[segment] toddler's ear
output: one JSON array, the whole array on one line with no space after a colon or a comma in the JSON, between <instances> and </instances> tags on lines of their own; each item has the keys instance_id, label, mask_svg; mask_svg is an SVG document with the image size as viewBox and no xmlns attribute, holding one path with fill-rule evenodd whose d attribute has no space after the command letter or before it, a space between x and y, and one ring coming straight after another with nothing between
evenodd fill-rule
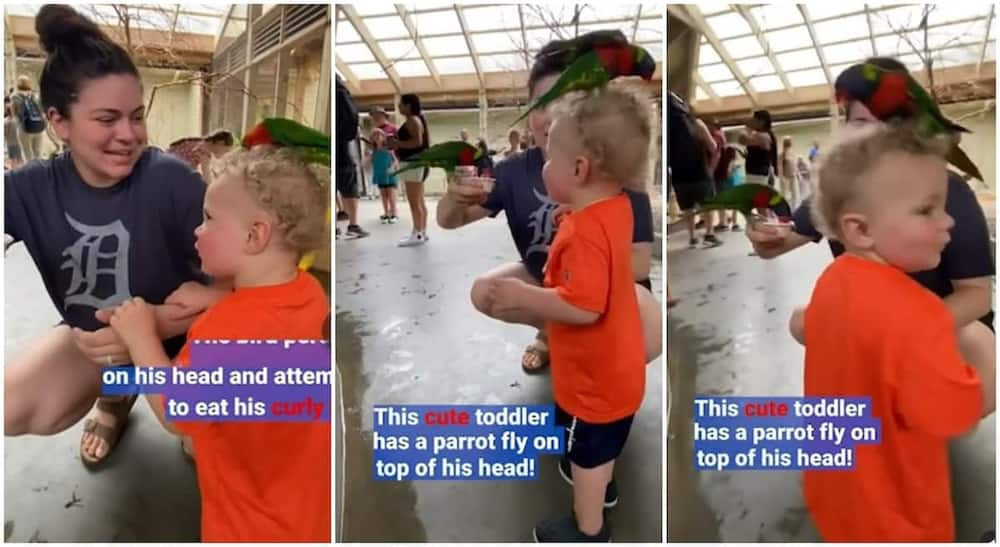
<instances>
[{"instance_id":1,"label":"toddler's ear","mask_svg":"<svg viewBox=\"0 0 1000 547\"><path fill-rule=\"evenodd\" d=\"M258 254L264 251L268 246L273 234L273 227L270 222L259 220L255 220L251 225L247 234L246 249L249 254Z\"/></svg>"},{"instance_id":2,"label":"toddler's ear","mask_svg":"<svg viewBox=\"0 0 1000 547\"><path fill-rule=\"evenodd\" d=\"M847 213L842 216L840 220L840 226L843 237L843 243L857 248L868 249L874 246L874 241L870 233L870 228L866 216L859 213Z\"/></svg>"}]
</instances>

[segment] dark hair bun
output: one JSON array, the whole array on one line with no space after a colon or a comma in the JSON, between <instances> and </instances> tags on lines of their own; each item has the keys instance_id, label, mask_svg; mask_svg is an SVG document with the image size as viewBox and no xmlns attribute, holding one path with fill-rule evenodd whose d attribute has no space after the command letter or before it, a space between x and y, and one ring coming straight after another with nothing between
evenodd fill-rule
<instances>
[{"instance_id":1,"label":"dark hair bun","mask_svg":"<svg viewBox=\"0 0 1000 547\"><path fill-rule=\"evenodd\" d=\"M106 39L105 35L95 24L68 5L54 4L49 4L41 7L35 18L35 30L39 37L39 41L46 53L52 54L63 46L79 44L87 38L96 39Z\"/></svg>"}]
</instances>

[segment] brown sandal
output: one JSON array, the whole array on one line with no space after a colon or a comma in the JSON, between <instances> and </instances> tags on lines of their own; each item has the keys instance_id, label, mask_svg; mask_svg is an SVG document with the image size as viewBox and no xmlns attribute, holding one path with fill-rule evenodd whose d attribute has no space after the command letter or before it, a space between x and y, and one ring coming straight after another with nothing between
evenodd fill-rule
<instances>
[{"instance_id":1,"label":"brown sandal","mask_svg":"<svg viewBox=\"0 0 1000 547\"><path fill-rule=\"evenodd\" d=\"M544 339L536 338L536 340L527 346L522 357L522 370L528 374L536 374L547 368L550 362L550 355L547 343ZM538 364L533 367L526 366L526 362L529 356L534 357Z\"/></svg>"},{"instance_id":2,"label":"brown sandal","mask_svg":"<svg viewBox=\"0 0 1000 547\"><path fill-rule=\"evenodd\" d=\"M90 470L95 470L105 463L114 450L127 423L129 414L139 395L102 397L97 400L97 409L115 416L115 426L107 426L89 417L85 422L83 432L95 435L108 445L108 450L103 457L93 458L86 453L83 447L83 440L81 436L80 455L83 465Z\"/></svg>"}]
</instances>

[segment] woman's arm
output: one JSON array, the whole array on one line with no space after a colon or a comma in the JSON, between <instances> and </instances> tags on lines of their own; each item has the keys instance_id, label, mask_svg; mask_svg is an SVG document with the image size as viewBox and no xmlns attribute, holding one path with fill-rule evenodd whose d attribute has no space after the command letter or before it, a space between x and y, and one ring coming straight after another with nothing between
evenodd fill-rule
<instances>
[{"instance_id":1,"label":"woman's arm","mask_svg":"<svg viewBox=\"0 0 1000 547\"><path fill-rule=\"evenodd\" d=\"M650 275L653 246L652 242L633 242L632 247L632 264L635 282L648 280Z\"/></svg>"}]
</instances>

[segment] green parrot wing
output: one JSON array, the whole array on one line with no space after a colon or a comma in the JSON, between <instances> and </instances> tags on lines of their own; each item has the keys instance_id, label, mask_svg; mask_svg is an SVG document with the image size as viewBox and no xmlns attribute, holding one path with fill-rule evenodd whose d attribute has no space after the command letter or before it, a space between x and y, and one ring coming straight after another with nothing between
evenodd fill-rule
<instances>
[{"instance_id":1,"label":"green parrot wing","mask_svg":"<svg viewBox=\"0 0 1000 547\"><path fill-rule=\"evenodd\" d=\"M982 174L978 168L973 162L959 146L955 143L950 150L946 158L948 162L963 172L981 181L985 182Z\"/></svg>"},{"instance_id":2,"label":"green parrot wing","mask_svg":"<svg viewBox=\"0 0 1000 547\"><path fill-rule=\"evenodd\" d=\"M329 151L331 144L330 136L290 119L282 118L267 118L263 122L273 142L286 146L320 148Z\"/></svg>"},{"instance_id":3,"label":"green parrot wing","mask_svg":"<svg viewBox=\"0 0 1000 547\"><path fill-rule=\"evenodd\" d=\"M784 198L775 190L769 186L758 184L743 184L722 191L702 202L701 210L729 209L738 210L747 214L755 208L773 208L785 202Z\"/></svg>"},{"instance_id":4,"label":"green parrot wing","mask_svg":"<svg viewBox=\"0 0 1000 547\"><path fill-rule=\"evenodd\" d=\"M442 168L448 170L454 169L458 165L463 154L468 154L471 159L478 159L478 148L462 141L448 141L430 147L406 160L406 165L392 174L394 175L414 168Z\"/></svg>"},{"instance_id":5,"label":"green parrot wing","mask_svg":"<svg viewBox=\"0 0 1000 547\"><path fill-rule=\"evenodd\" d=\"M533 111L544 107L563 95L572 91L592 89L608 84L609 79L608 75L595 51L590 51L577 59L562 73L550 90L535 100L523 114L510 125L515 125L524 119Z\"/></svg>"},{"instance_id":6,"label":"green parrot wing","mask_svg":"<svg viewBox=\"0 0 1000 547\"><path fill-rule=\"evenodd\" d=\"M911 74L907 74L907 90L910 97L918 107L918 131L927 136L932 136L949 131L958 132L970 132L969 130L947 119L941 111L937 103L921 85L915 80Z\"/></svg>"},{"instance_id":7,"label":"green parrot wing","mask_svg":"<svg viewBox=\"0 0 1000 547\"><path fill-rule=\"evenodd\" d=\"M305 159L307 163L313 163L322 165L328 168L332 165L331 155L328 149L322 150L318 148L306 147L290 147L297 151Z\"/></svg>"}]
</instances>

